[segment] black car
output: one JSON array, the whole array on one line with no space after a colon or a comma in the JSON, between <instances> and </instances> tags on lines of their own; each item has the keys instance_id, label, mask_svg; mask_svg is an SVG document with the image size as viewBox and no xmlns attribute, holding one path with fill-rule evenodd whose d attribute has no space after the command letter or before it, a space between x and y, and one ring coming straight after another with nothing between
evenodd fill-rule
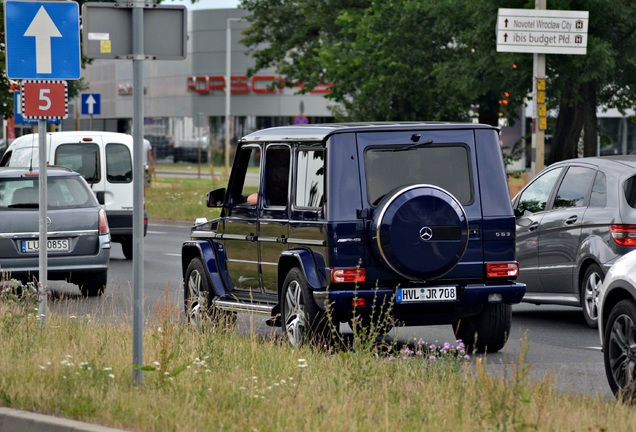
<instances>
[{"instance_id":1,"label":"black car","mask_svg":"<svg viewBox=\"0 0 636 432\"><path fill-rule=\"evenodd\" d=\"M248 311L270 315L270 324L283 326L292 345L329 336L328 319L367 327L378 320L377 310L389 311L395 325L452 324L456 335L471 349L497 351L505 345L511 326L511 303L519 303L526 289L515 281L518 269L515 259L514 220L496 127L473 124L427 123L341 124L280 127L257 131L240 139L227 189L218 189L208 193L208 206L222 208L220 219L196 223L182 249L182 264L185 287L185 310L190 321L196 324L210 310ZM258 195L254 195L247 180L257 171Z\"/></svg>"},{"instance_id":2,"label":"black car","mask_svg":"<svg viewBox=\"0 0 636 432\"><path fill-rule=\"evenodd\" d=\"M87 183L81 175L66 168L47 167L47 227L48 269L47 276L49 280L65 280L78 285L82 294L90 296L101 295L104 291L107 281L111 245L107 217ZM17 279L24 283L33 281L39 271L39 172L25 168L2 168L0 170L0 269L2 280Z\"/></svg>"},{"instance_id":3,"label":"black car","mask_svg":"<svg viewBox=\"0 0 636 432\"><path fill-rule=\"evenodd\" d=\"M584 318L590 327L596 327L598 322L598 294L605 275L618 258L636 247L636 156L611 156L573 159L556 163L546 168L513 199L513 207L516 215L517 257L520 267L519 280L528 286L523 301L538 304L552 304L582 306Z\"/></svg>"}]
</instances>

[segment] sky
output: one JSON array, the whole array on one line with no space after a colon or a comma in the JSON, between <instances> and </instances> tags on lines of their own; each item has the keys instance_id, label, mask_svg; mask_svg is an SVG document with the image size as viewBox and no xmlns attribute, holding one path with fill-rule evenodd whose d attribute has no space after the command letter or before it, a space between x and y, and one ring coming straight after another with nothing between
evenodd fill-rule
<instances>
[{"instance_id":1,"label":"sky","mask_svg":"<svg viewBox=\"0 0 636 432\"><path fill-rule=\"evenodd\" d=\"M239 0L199 0L194 4L191 3L191 0L163 0L161 4L168 5L185 5L189 10L208 9L216 9L237 8L238 6Z\"/></svg>"}]
</instances>

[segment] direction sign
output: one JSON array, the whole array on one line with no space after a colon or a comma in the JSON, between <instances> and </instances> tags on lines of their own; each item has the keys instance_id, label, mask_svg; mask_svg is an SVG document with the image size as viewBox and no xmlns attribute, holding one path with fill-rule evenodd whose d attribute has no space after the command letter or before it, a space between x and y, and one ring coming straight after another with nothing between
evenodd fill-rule
<instances>
[{"instance_id":1,"label":"direction sign","mask_svg":"<svg viewBox=\"0 0 636 432\"><path fill-rule=\"evenodd\" d=\"M65 1L19 1L5 0L4 5L6 48L6 60L7 78L15 79L79 79L81 75L81 65L79 31L79 8L78 3Z\"/></svg>"},{"instance_id":2,"label":"direction sign","mask_svg":"<svg viewBox=\"0 0 636 432\"><path fill-rule=\"evenodd\" d=\"M544 10L540 9L511 9L499 8L497 24L497 52L520 52L546 54L571 54L586 55L587 39L589 15L588 11Z\"/></svg>"},{"instance_id":3,"label":"direction sign","mask_svg":"<svg viewBox=\"0 0 636 432\"><path fill-rule=\"evenodd\" d=\"M101 95L97 93L91 94L81 94L81 115L97 115L101 114Z\"/></svg>"},{"instance_id":4,"label":"direction sign","mask_svg":"<svg viewBox=\"0 0 636 432\"><path fill-rule=\"evenodd\" d=\"M22 96L22 113L24 118L29 119L41 119L66 118L68 114L68 94L66 81L26 80L22 82L21 90Z\"/></svg>"}]
</instances>

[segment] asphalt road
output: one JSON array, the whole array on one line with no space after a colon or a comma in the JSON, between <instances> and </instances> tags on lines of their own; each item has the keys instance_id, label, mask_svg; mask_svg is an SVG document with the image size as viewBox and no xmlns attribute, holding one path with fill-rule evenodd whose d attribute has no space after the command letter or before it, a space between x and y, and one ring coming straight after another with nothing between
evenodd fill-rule
<instances>
[{"instance_id":1,"label":"asphalt road","mask_svg":"<svg viewBox=\"0 0 636 432\"><path fill-rule=\"evenodd\" d=\"M513 317L511 334L507 344L500 353L486 355L487 364L492 371L510 376L522 350L523 340L527 343L526 363L530 365L530 375L543 380L548 373L561 390L578 394L599 394L610 399L611 395L604 372L602 355L597 331L589 328L585 323L580 309L567 307L521 304L513 306ZM144 245L144 277L145 319L150 323L157 319L157 311L166 305L183 320L183 293L180 258L181 243L188 238L190 229L189 224L151 223ZM53 297L49 303L51 312L80 316L88 314L95 320L122 320L132 322L132 292L133 262L125 260L119 244L113 244L107 291L103 297L83 299L79 295L79 291L75 285L58 282L50 282ZM450 326L419 327L399 328L392 330L388 337L403 341L422 338L429 343L442 342L455 342ZM239 332L274 333L282 337L281 330L265 326L264 317L244 314L239 317ZM345 333L350 333L349 327L345 325L340 329Z\"/></svg>"}]
</instances>

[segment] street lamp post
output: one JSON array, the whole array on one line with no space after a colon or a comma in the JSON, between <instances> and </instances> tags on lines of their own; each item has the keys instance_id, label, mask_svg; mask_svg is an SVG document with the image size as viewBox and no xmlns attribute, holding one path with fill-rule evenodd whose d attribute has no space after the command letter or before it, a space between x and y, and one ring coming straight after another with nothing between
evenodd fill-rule
<instances>
[{"instance_id":1,"label":"street lamp post","mask_svg":"<svg viewBox=\"0 0 636 432\"><path fill-rule=\"evenodd\" d=\"M230 113L231 81L231 22L242 21L242 18L227 18L226 29L226 65L225 88L225 134L224 157L224 161L225 177L229 176L230 145Z\"/></svg>"}]
</instances>

